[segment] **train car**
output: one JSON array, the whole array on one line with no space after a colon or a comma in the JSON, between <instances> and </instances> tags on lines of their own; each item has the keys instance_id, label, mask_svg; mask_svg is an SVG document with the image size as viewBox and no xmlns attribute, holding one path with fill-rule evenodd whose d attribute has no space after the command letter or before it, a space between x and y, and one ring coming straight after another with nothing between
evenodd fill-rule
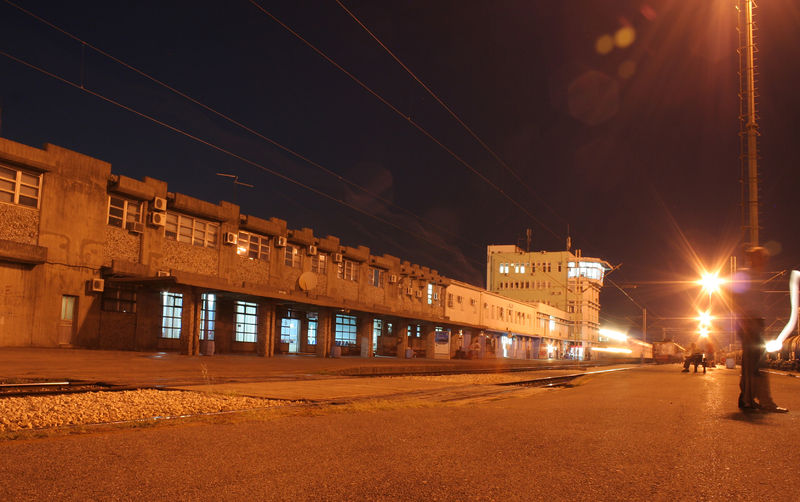
<instances>
[{"instance_id":1,"label":"train car","mask_svg":"<svg viewBox=\"0 0 800 502\"><path fill-rule=\"evenodd\" d=\"M685 348L672 341L652 342L653 359L656 363L663 364L681 362L683 362Z\"/></svg>"}]
</instances>

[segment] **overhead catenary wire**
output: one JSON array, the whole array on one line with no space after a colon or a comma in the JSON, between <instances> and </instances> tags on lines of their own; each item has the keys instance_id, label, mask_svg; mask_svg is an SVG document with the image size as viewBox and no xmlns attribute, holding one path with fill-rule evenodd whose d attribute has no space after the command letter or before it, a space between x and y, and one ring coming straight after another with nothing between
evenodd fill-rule
<instances>
[{"instance_id":1,"label":"overhead catenary wire","mask_svg":"<svg viewBox=\"0 0 800 502\"><path fill-rule=\"evenodd\" d=\"M155 123L224 154L241 161L275 176L279 178L337 203L410 235L423 240L435 247L449 251L449 249L422 236L417 232L403 227L335 197L323 191L301 182L284 174L269 168L257 162L165 122L81 85L44 69L36 65L4 51L0 50L0 55L91 95L108 103ZM477 260L469 259L476 264L482 264Z\"/></svg>"},{"instance_id":2,"label":"overhead catenary wire","mask_svg":"<svg viewBox=\"0 0 800 502\"><path fill-rule=\"evenodd\" d=\"M449 106L427 85L391 50L349 9L339 0L335 2L379 45L455 120L459 123L470 136L474 139L506 170L519 182L547 209L556 217L565 222L567 221L557 212L535 191L530 186L517 172L517 171L510 166L471 128L467 125L455 111Z\"/></svg>"},{"instance_id":3,"label":"overhead catenary wire","mask_svg":"<svg viewBox=\"0 0 800 502\"><path fill-rule=\"evenodd\" d=\"M440 147L462 165L499 193L524 213L533 221L557 239L561 239L561 236L552 230L543 222L507 193L498 185L476 169L468 162L456 153L409 116L401 111L394 105L318 48L254 0L248 0L251 4L323 58L380 101L421 133Z\"/></svg>"},{"instance_id":4,"label":"overhead catenary wire","mask_svg":"<svg viewBox=\"0 0 800 502\"><path fill-rule=\"evenodd\" d=\"M84 86L85 49L88 48L166 89L238 127L269 143L275 147L299 159L350 186L356 188L364 193L389 206L397 209L444 234L458 239L463 242L473 246L477 245L424 218L410 210L399 205L329 169L317 162L240 122L226 114L219 111L140 69L86 41L74 34L47 20L33 12L9 0L2 0L7 4L81 44L82 51L81 82L80 88Z\"/></svg>"}]
</instances>

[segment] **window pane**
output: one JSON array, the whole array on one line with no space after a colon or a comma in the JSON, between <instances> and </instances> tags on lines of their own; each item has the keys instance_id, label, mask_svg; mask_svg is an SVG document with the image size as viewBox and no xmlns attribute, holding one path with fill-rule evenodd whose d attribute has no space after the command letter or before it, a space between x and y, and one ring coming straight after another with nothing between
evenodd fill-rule
<instances>
[{"instance_id":1,"label":"window pane","mask_svg":"<svg viewBox=\"0 0 800 502\"><path fill-rule=\"evenodd\" d=\"M37 174L36 176L28 174L24 172L21 172L21 182L25 184L37 187L39 186L39 180L40 178Z\"/></svg>"},{"instance_id":2,"label":"window pane","mask_svg":"<svg viewBox=\"0 0 800 502\"><path fill-rule=\"evenodd\" d=\"M19 204L31 207L37 207L38 203L38 200L34 198L24 196L20 196L19 199Z\"/></svg>"}]
</instances>

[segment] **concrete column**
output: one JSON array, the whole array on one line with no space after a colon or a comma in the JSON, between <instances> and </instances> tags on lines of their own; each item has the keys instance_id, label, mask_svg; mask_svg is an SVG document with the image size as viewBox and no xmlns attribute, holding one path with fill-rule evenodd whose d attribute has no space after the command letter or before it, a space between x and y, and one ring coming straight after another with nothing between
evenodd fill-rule
<instances>
[{"instance_id":1,"label":"concrete column","mask_svg":"<svg viewBox=\"0 0 800 502\"><path fill-rule=\"evenodd\" d=\"M301 316L299 320L299 331L298 335L299 339L299 349L298 349L300 353L306 353L308 348L308 319L306 313L301 313Z\"/></svg>"},{"instance_id":2,"label":"concrete column","mask_svg":"<svg viewBox=\"0 0 800 502\"><path fill-rule=\"evenodd\" d=\"M275 308L271 303L265 300L260 300L258 303L258 316L259 316L257 328L256 352L260 356L267 357L269 352L269 343L268 339L269 333L269 327L272 321L271 314L271 310Z\"/></svg>"},{"instance_id":3,"label":"concrete column","mask_svg":"<svg viewBox=\"0 0 800 502\"><path fill-rule=\"evenodd\" d=\"M187 288L182 289L181 336L180 344L183 353L187 355L199 355L199 330L200 308L199 301L200 297L196 288Z\"/></svg>"},{"instance_id":4,"label":"concrete column","mask_svg":"<svg viewBox=\"0 0 800 502\"><path fill-rule=\"evenodd\" d=\"M425 359L434 359L435 355L435 325L431 323L422 323L422 335L424 343L425 351Z\"/></svg>"},{"instance_id":5,"label":"concrete column","mask_svg":"<svg viewBox=\"0 0 800 502\"><path fill-rule=\"evenodd\" d=\"M265 357L273 357L275 353L276 339L276 334L280 332L278 326L279 318L276 311L275 303L269 302L266 312L265 327L265 336L266 344Z\"/></svg>"},{"instance_id":6,"label":"concrete column","mask_svg":"<svg viewBox=\"0 0 800 502\"><path fill-rule=\"evenodd\" d=\"M405 353L408 346L408 338L407 333L409 322L407 319L397 319L393 324L394 333L397 338L397 358L405 358Z\"/></svg>"},{"instance_id":7,"label":"concrete column","mask_svg":"<svg viewBox=\"0 0 800 502\"><path fill-rule=\"evenodd\" d=\"M333 343L333 313L328 309L323 308L319 310L318 314L317 337L316 355L319 357L330 357L330 350Z\"/></svg>"},{"instance_id":8,"label":"concrete column","mask_svg":"<svg viewBox=\"0 0 800 502\"><path fill-rule=\"evenodd\" d=\"M374 357L372 343L373 327L374 317L369 314L363 314L358 317L357 334L361 349L361 357Z\"/></svg>"}]
</instances>

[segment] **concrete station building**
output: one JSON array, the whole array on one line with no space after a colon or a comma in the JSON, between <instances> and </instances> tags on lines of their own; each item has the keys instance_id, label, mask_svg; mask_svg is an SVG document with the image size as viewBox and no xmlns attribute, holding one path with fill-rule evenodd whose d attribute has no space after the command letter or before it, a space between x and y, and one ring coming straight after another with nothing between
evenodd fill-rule
<instances>
[{"instance_id":1,"label":"concrete station building","mask_svg":"<svg viewBox=\"0 0 800 502\"><path fill-rule=\"evenodd\" d=\"M152 351L171 350L189 354L247 352L264 356L282 353L330 355L457 357L465 356L531 359L563 356L570 343L595 341L597 297L606 262L564 254L560 261L564 276L548 290L563 290L562 298L517 294L511 271L489 274L489 290L443 277L435 270L386 254L374 256L366 246L346 246L335 236L317 237L310 228L291 229L284 220L241 214L239 206L225 201L216 204L170 190L166 182L147 177L139 180L112 173L111 164L48 143L42 150L0 138L0 346L76 347ZM502 246L491 246L489 269L494 270L502 263L540 263L540 255L533 253L512 260ZM584 261L600 267L581 272ZM586 311L595 312L594 317L580 317ZM599 279L586 274L600 270Z\"/></svg>"}]
</instances>

